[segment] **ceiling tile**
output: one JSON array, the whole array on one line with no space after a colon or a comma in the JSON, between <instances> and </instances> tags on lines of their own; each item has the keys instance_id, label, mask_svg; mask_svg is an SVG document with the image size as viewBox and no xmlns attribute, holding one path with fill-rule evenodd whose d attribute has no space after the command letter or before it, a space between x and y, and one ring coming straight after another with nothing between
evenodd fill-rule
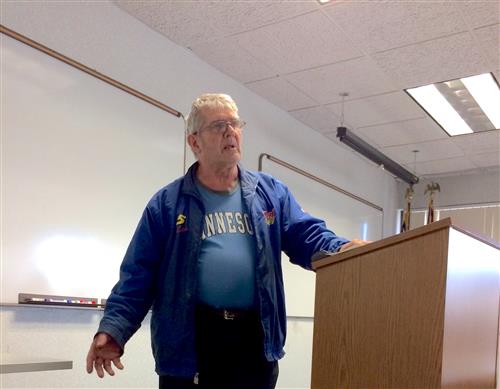
<instances>
[{"instance_id":1,"label":"ceiling tile","mask_svg":"<svg viewBox=\"0 0 500 389\"><path fill-rule=\"evenodd\" d=\"M409 88L486 72L490 71L481 51L477 46L470 33L463 33L401 48L374 54L372 57L386 74L397 80L402 88Z\"/></svg>"},{"instance_id":2,"label":"ceiling tile","mask_svg":"<svg viewBox=\"0 0 500 389\"><path fill-rule=\"evenodd\" d=\"M451 140L458 146L467 154L482 153L495 150L500 150L500 130L496 130L492 131L482 132L477 133L457 136L452 137Z\"/></svg>"},{"instance_id":3,"label":"ceiling tile","mask_svg":"<svg viewBox=\"0 0 500 389\"><path fill-rule=\"evenodd\" d=\"M485 167L498 166L500 163L500 152L494 152L492 153L477 154L469 157L471 161L479 167Z\"/></svg>"},{"instance_id":4,"label":"ceiling tile","mask_svg":"<svg viewBox=\"0 0 500 389\"><path fill-rule=\"evenodd\" d=\"M417 163L415 170L413 164L408 164L404 166L409 170L415 171L418 176L442 174L447 173L451 173L459 170L463 171L472 170L478 168L468 158L464 157L457 157L459 158L454 158L432 161Z\"/></svg>"},{"instance_id":5,"label":"ceiling tile","mask_svg":"<svg viewBox=\"0 0 500 389\"><path fill-rule=\"evenodd\" d=\"M442 139L428 142L386 147L382 148L381 151L393 159L400 163L413 165L415 154L412 150L419 150L416 156L416 161L421 162L459 157L465 156L464 155L463 151L449 139Z\"/></svg>"},{"instance_id":6,"label":"ceiling tile","mask_svg":"<svg viewBox=\"0 0 500 389\"><path fill-rule=\"evenodd\" d=\"M405 92L395 92L363 98L362 99L345 101L344 106L344 118L356 128L384 123L426 117L423 111ZM326 106L339 116L342 114L342 103L336 103Z\"/></svg>"},{"instance_id":7,"label":"ceiling tile","mask_svg":"<svg viewBox=\"0 0 500 389\"><path fill-rule=\"evenodd\" d=\"M399 145L419 143L434 140L448 138L448 135L432 120L428 118L421 118L419 119L409 120L366 127L356 129L355 133L368 140L372 145L376 145L380 147L386 147Z\"/></svg>"},{"instance_id":8,"label":"ceiling tile","mask_svg":"<svg viewBox=\"0 0 500 389\"><path fill-rule=\"evenodd\" d=\"M315 107L307 108L293 111L289 113L297 119L303 123L316 130L320 132L330 131L335 129L340 125L340 120L332 111L328 109L323 106L317 106Z\"/></svg>"},{"instance_id":9,"label":"ceiling tile","mask_svg":"<svg viewBox=\"0 0 500 389\"><path fill-rule=\"evenodd\" d=\"M291 74L284 76L290 81L299 88L316 100L322 103L331 103L341 101L340 93L349 92L349 99L354 99L388 92L392 92L396 89L390 81L369 58L364 57Z\"/></svg>"},{"instance_id":10,"label":"ceiling tile","mask_svg":"<svg viewBox=\"0 0 500 389\"><path fill-rule=\"evenodd\" d=\"M262 62L256 59L244 49L239 46L232 37L221 39L191 46L192 51L200 57L204 61L212 65L219 70L228 75L242 82L247 82L271 77L277 74Z\"/></svg>"},{"instance_id":11,"label":"ceiling tile","mask_svg":"<svg viewBox=\"0 0 500 389\"><path fill-rule=\"evenodd\" d=\"M210 17L224 34L232 34L253 29L270 24L302 14L319 9L319 5L314 1L307 2L303 1L277 0L260 0L257 2L253 0L223 1L218 0L214 13L206 16Z\"/></svg>"},{"instance_id":12,"label":"ceiling tile","mask_svg":"<svg viewBox=\"0 0 500 389\"><path fill-rule=\"evenodd\" d=\"M413 2L406 1L402 2L395 1L387 2L373 1L375 2L343 2L324 10L337 25L341 26L350 38L366 52L371 53L415 43L468 30L463 23L460 12L452 3L434 1L430 2L417 1Z\"/></svg>"},{"instance_id":13,"label":"ceiling tile","mask_svg":"<svg viewBox=\"0 0 500 389\"><path fill-rule=\"evenodd\" d=\"M245 84L247 87L276 105L288 111L304 107L317 105L317 103L281 77L276 77L274 78L253 82Z\"/></svg>"},{"instance_id":14,"label":"ceiling tile","mask_svg":"<svg viewBox=\"0 0 500 389\"><path fill-rule=\"evenodd\" d=\"M214 1L205 1L202 6L197 2L183 1L179 2L165 1L128 1L114 1L118 6L130 14L159 32L172 41L182 46L188 46L197 42L206 41L207 37L214 38L222 37L222 33L209 15L217 14L217 10L221 8L221 4Z\"/></svg>"},{"instance_id":15,"label":"ceiling tile","mask_svg":"<svg viewBox=\"0 0 500 389\"><path fill-rule=\"evenodd\" d=\"M480 28L473 31L473 34L476 38L478 42L479 47L484 54L486 58L488 66L490 67L490 71L495 70L500 66L500 24L496 24L491 26Z\"/></svg>"},{"instance_id":16,"label":"ceiling tile","mask_svg":"<svg viewBox=\"0 0 500 389\"><path fill-rule=\"evenodd\" d=\"M174 42L183 46L190 46L197 43L219 38L225 35L241 32L318 9L318 5L313 2L294 2L283 0L260 0L257 6L254 0L241 0L232 2L226 1L145 1L129 0L125 1L118 0L114 2L121 8L158 31Z\"/></svg>"},{"instance_id":17,"label":"ceiling tile","mask_svg":"<svg viewBox=\"0 0 500 389\"><path fill-rule=\"evenodd\" d=\"M480 1L476 0L474 1L459 1L455 2L456 6L463 13L463 17L467 24L473 28L494 24L500 22L500 2L497 0Z\"/></svg>"},{"instance_id":18,"label":"ceiling tile","mask_svg":"<svg viewBox=\"0 0 500 389\"><path fill-rule=\"evenodd\" d=\"M238 35L238 43L256 57L282 74L308 68L336 62L360 56L360 52L353 48L342 31L337 27L321 12L313 12Z\"/></svg>"}]
</instances>

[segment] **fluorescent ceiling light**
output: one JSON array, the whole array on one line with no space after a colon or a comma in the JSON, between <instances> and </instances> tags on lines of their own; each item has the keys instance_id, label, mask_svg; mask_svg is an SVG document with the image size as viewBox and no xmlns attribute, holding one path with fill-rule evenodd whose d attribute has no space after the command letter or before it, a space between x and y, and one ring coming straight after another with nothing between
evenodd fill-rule
<instances>
[{"instance_id":1,"label":"fluorescent ceiling light","mask_svg":"<svg viewBox=\"0 0 500 389\"><path fill-rule=\"evenodd\" d=\"M321 4L325 4L330 2L332 0L319 0L317 1Z\"/></svg>"},{"instance_id":2,"label":"fluorescent ceiling light","mask_svg":"<svg viewBox=\"0 0 500 389\"><path fill-rule=\"evenodd\" d=\"M500 90L494 80L490 73L487 73L460 79L465 86L489 119L496 129L500 129Z\"/></svg>"},{"instance_id":3,"label":"fluorescent ceiling light","mask_svg":"<svg viewBox=\"0 0 500 389\"><path fill-rule=\"evenodd\" d=\"M474 132L438 90L434 84L429 85L407 90L407 92L433 117L451 136L465 134Z\"/></svg>"},{"instance_id":4,"label":"fluorescent ceiling light","mask_svg":"<svg viewBox=\"0 0 500 389\"><path fill-rule=\"evenodd\" d=\"M406 90L406 91L450 136L500 129L500 89L495 79L491 73L487 73L476 76L436 83Z\"/></svg>"}]
</instances>

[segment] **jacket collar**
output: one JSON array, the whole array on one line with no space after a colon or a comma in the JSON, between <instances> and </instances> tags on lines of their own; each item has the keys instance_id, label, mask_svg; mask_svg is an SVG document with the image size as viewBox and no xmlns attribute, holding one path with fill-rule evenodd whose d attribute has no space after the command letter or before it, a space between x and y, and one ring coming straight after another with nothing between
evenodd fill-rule
<instances>
[{"instance_id":1,"label":"jacket collar","mask_svg":"<svg viewBox=\"0 0 500 389\"><path fill-rule=\"evenodd\" d=\"M258 182L258 176L254 173L247 170L240 164L238 164L240 183L242 190L244 198L249 199L254 196ZM197 160L195 163L193 163L185 175L183 185L181 191L184 194L191 195L198 198L200 197L195 183L196 181L196 171L199 164Z\"/></svg>"},{"instance_id":2,"label":"jacket collar","mask_svg":"<svg viewBox=\"0 0 500 389\"><path fill-rule=\"evenodd\" d=\"M182 185L181 192L184 194L191 195L197 197L199 197L199 195L195 184L196 172L198 166L198 162L197 161L191 165L184 177L183 183Z\"/></svg>"},{"instance_id":3,"label":"jacket collar","mask_svg":"<svg viewBox=\"0 0 500 389\"><path fill-rule=\"evenodd\" d=\"M240 164L238 164L240 183L242 190L242 195L246 202L250 205L251 200L255 195L258 182L258 177L255 173L248 171Z\"/></svg>"}]
</instances>

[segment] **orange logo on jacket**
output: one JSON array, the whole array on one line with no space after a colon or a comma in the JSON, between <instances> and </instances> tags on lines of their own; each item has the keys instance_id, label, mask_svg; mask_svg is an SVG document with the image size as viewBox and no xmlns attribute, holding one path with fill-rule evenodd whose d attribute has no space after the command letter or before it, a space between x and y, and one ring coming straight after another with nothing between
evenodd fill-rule
<instances>
[{"instance_id":1,"label":"orange logo on jacket","mask_svg":"<svg viewBox=\"0 0 500 389\"><path fill-rule=\"evenodd\" d=\"M264 219L265 217L266 224L270 225L274 224L275 218L275 210L274 208L270 211L263 211Z\"/></svg>"}]
</instances>

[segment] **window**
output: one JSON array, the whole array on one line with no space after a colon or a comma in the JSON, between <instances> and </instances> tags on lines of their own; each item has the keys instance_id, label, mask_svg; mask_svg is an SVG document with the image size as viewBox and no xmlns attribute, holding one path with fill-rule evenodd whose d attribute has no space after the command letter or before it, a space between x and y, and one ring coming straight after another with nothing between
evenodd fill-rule
<instances>
[{"instance_id":1,"label":"window","mask_svg":"<svg viewBox=\"0 0 500 389\"><path fill-rule=\"evenodd\" d=\"M499 204L479 205L469 205L450 207L435 208L435 220L439 220L450 217L454 225L461 227L470 232L493 240L500 243L500 202ZM417 209L411 211L410 225L412 229L425 225L427 218L427 210ZM401 210L401 218L402 219L403 210Z\"/></svg>"}]
</instances>

